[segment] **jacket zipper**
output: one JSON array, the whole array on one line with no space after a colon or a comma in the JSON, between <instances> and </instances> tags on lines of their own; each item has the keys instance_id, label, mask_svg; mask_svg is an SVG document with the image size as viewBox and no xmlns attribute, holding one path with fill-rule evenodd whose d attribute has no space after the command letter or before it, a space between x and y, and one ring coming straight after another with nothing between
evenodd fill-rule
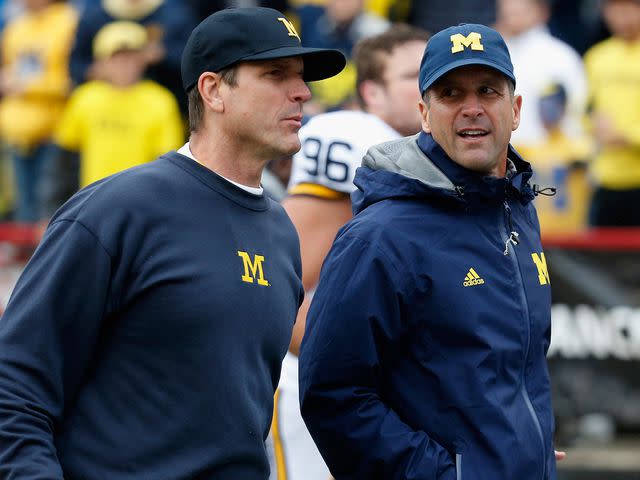
<instances>
[{"instance_id":1,"label":"jacket zipper","mask_svg":"<svg viewBox=\"0 0 640 480\"><path fill-rule=\"evenodd\" d=\"M514 229L512 224L511 213L511 209L508 203L505 199L504 206L507 220L508 230L508 236L505 242L505 249L503 253L506 257L509 255L509 244L515 245L519 244L519 235Z\"/></svg>"},{"instance_id":2,"label":"jacket zipper","mask_svg":"<svg viewBox=\"0 0 640 480\"><path fill-rule=\"evenodd\" d=\"M524 292L523 281L517 257L514 250L513 261L520 283L519 289L521 300L524 310L527 328L527 336L524 354L522 376L521 393L540 439L543 453L543 474L542 478L546 479L546 450L541 426L537 415L534 409L526 388L525 371L528 358L528 353L531 340L531 331L529 310ZM504 255L509 256L509 244L513 244L512 248L519 244L519 234L514 230L511 215L511 209L506 199L504 205L507 222L508 232L508 237L505 243Z\"/></svg>"}]
</instances>

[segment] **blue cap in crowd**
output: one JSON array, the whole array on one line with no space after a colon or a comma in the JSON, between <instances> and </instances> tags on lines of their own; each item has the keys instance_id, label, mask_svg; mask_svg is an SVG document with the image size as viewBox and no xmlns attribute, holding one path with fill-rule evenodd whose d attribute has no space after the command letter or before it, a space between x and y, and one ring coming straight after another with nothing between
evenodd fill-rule
<instances>
[{"instance_id":1,"label":"blue cap in crowd","mask_svg":"<svg viewBox=\"0 0 640 480\"><path fill-rule=\"evenodd\" d=\"M190 90L197 82L201 74L207 71L216 72L242 61L262 60L287 57L301 56L304 63L304 81L320 80L338 74L345 66L346 60L343 54L338 50L303 47L299 36L293 24L279 11L269 8L256 7L254 8L232 8L215 12L200 23L192 32L183 52L181 65L183 86L186 91Z\"/></svg>"},{"instance_id":2,"label":"blue cap in crowd","mask_svg":"<svg viewBox=\"0 0 640 480\"><path fill-rule=\"evenodd\" d=\"M432 36L428 42L421 63L419 77L419 87L422 95L435 82L453 69L468 65L484 65L496 69L510 79L515 86L516 82L509 51L501 35L493 29L479 24L461 24L443 30Z\"/></svg>"}]
</instances>

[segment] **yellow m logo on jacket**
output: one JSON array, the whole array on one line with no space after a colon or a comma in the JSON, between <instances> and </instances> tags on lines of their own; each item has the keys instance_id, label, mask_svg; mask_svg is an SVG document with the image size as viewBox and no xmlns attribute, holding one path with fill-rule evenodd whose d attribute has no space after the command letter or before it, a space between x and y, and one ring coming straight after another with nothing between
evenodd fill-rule
<instances>
[{"instance_id":1,"label":"yellow m logo on jacket","mask_svg":"<svg viewBox=\"0 0 640 480\"><path fill-rule=\"evenodd\" d=\"M537 253L532 253L532 257L533 261L536 266L538 271L539 281L541 285L550 284L550 279L547 267L545 255L542 251L539 256Z\"/></svg>"},{"instance_id":2,"label":"yellow m logo on jacket","mask_svg":"<svg viewBox=\"0 0 640 480\"><path fill-rule=\"evenodd\" d=\"M469 35L465 36L459 33L449 36L453 46L452 45L451 53L458 53L464 51L464 49L469 47L473 50L480 51L484 51L484 47L481 42L481 34L472 31Z\"/></svg>"},{"instance_id":3,"label":"yellow m logo on jacket","mask_svg":"<svg viewBox=\"0 0 640 480\"><path fill-rule=\"evenodd\" d=\"M237 254L242 258L244 270L244 273L241 278L243 282L252 283L257 280L258 285L269 286L269 282L264 278L263 263L265 259L263 255L254 255L252 259L248 252L238 251Z\"/></svg>"}]
</instances>

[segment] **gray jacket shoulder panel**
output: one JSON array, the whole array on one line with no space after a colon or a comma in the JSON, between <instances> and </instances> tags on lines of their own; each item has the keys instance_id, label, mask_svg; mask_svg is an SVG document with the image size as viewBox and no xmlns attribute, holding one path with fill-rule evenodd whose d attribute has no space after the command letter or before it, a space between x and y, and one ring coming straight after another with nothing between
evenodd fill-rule
<instances>
[{"instance_id":1,"label":"gray jacket shoulder panel","mask_svg":"<svg viewBox=\"0 0 640 480\"><path fill-rule=\"evenodd\" d=\"M406 177L418 180L431 187L454 190L454 185L444 174L420 149L417 144L417 135L396 140L389 141L374 146L369 149L363 159L362 165L375 170L384 170L402 175Z\"/></svg>"}]
</instances>

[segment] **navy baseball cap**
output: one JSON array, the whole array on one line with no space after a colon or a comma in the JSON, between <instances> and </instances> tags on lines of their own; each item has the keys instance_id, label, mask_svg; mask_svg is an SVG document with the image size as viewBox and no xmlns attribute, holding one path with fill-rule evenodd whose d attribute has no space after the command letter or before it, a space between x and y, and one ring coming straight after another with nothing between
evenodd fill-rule
<instances>
[{"instance_id":1,"label":"navy baseball cap","mask_svg":"<svg viewBox=\"0 0 640 480\"><path fill-rule=\"evenodd\" d=\"M304 81L314 81L324 79L338 74L346 64L345 56L339 50L303 47L299 36L293 24L280 12L272 8L254 7L252 8L230 8L215 12L200 23L192 32L183 51L181 67L183 86L186 91L190 90L197 82L201 74L207 71L216 72L242 61L262 60L287 57L301 56L304 63Z\"/></svg>"},{"instance_id":2,"label":"navy baseball cap","mask_svg":"<svg viewBox=\"0 0 640 480\"><path fill-rule=\"evenodd\" d=\"M509 51L502 37L496 30L480 24L460 24L460 25L447 28L433 35L429 40L422 58L419 75L419 86L421 95L435 82L453 69L468 65L484 65L496 69L513 82L514 86L516 82Z\"/></svg>"}]
</instances>

